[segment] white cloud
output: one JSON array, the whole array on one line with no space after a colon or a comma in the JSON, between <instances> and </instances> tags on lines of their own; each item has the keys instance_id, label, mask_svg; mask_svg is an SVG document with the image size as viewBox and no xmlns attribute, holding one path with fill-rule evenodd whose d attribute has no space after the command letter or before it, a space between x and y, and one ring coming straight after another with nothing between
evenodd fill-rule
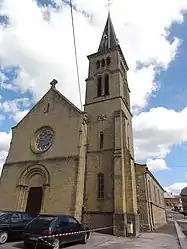
<instances>
[{"instance_id":1,"label":"white cloud","mask_svg":"<svg viewBox=\"0 0 187 249\"><path fill-rule=\"evenodd\" d=\"M1 174L4 163L5 160L7 156L8 152L6 151L0 151L0 176Z\"/></svg>"},{"instance_id":2,"label":"white cloud","mask_svg":"<svg viewBox=\"0 0 187 249\"><path fill-rule=\"evenodd\" d=\"M156 171L169 170L168 166L166 164L165 160L161 158L153 159L149 158L148 160L147 158L147 165L149 169L149 170L154 171Z\"/></svg>"},{"instance_id":3,"label":"white cloud","mask_svg":"<svg viewBox=\"0 0 187 249\"><path fill-rule=\"evenodd\" d=\"M1 171L5 160L8 153L8 151L11 139L11 132L0 132L0 173L1 175Z\"/></svg>"},{"instance_id":4,"label":"white cloud","mask_svg":"<svg viewBox=\"0 0 187 249\"><path fill-rule=\"evenodd\" d=\"M181 190L185 187L187 187L187 182L178 182L174 183L168 186L164 187L165 190L169 193L176 194L180 194Z\"/></svg>"},{"instance_id":5,"label":"white cloud","mask_svg":"<svg viewBox=\"0 0 187 249\"><path fill-rule=\"evenodd\" d=\"M18 122L22 120L27 114L29 111L30 110L23 110L25 111L20 111L16 113L15 113L13 117L16 122Z\"/></svg>"},{"instance_id":6,"label":"white cloud","mask_svg":"<svg viewBox=\"0 0 187 249\"><path fill-rule=\"evenodd\" d=\"M37 100L48 90L50 81L55 77L59 82L59 90L68 98L80 107L78 92L73 44L70 10L67 4L60 9L56 10L50 7L41 9L34 0L2 0L0 7L0 14L8 16L10 22L8 26L0 26L0 60L1 64L4 68L13 66L18 67L17 76L13 85L3 83L1 86L7 89L16 90L18 87L22 94L28 90L32 93L35 100ZM129 1L119 0L113 3L111 12L114 25L123 51L130 69L129 74L129 84L132 91L131 98L134 108L139 111L146 106L148 99L158 88L155 78L158 68L167 69L168 65L174 58L181 40L173 36L173 42L168 42L169 29L174 21L180 23L183 21L183 14L187 9L187 0L159 0L155 1L143 0L133 0ZM136 155L137 159L145 159L149 158L148 162L151 167L165 169L164 158L170 151L174 143L180 143L186 139L186 135L182 136L180 131L186 132L183 124L182 128L177 121L177 128L170 126L164 119L165 115L173 116L172 124L175 118L182 115L162 108L158 108L134 117L133 123L134 123ZM74 13L81 85L83 96L85 91L85 84L84 79L87 78L88 66L87 55L96 52L102 33L105 24L107 12L104 7L107 2L98 0L74 0L79 12ZM25 106L25 111L20 110L20 104L12 101L1 102L1 109L10 114L18 122L28 110L28 106ZM86 18L80 12L84 11L93 18ZM136 68L137 61L144 65L141 69ZM44 16L45 11L48 11L48 22Z\"/></svg>"},{"instance_id":7,"label":"white cloud","mask_svg":"<svg viewBox=\"0 0 187 249\"><path fill-rule=\"evenodd\" d=\"M149 112L143 112L133 118L133 123L135 142L134 140L136 158L139 160L152 157L155 158L166 158L167 154L171 152L173 145L180 145L187 141L187 129L186 125L187 121L187 108L185 108L179 112L172 110L167 109L163 107L152 108Z\"/></svg>"},{"instance_id":8,"label":"white cloud","mask_svg":"<svg viewBox=\"0 0 187 249\"><path fill-rule=\"evenodd\" d=\"M19 122L29 111L28 107L31 105L31 100L30 102L29 98L17 98L19 99L0 101L0 109L3 113L7 113L11 115L9 116L12 117L14 121ZM27 108L26 110L20 111L20 109L24 109ZM1 115L0 118L1 120Z\"/></svg>"},{"instance_id":9,"label":"white cloud","mask_svg":"<svg viewBox=\"0 0 187 249\"><path fill-rule=\"evenodd\" d=\"M9 17L10 21L10 25L6 28L0 28L0 57L4 67L12 65L20 67L15 84L23 91L30 90L37 99L47 90L49 81L55 77L60 81L59 87L62 92L77 105L79 105L74 55L71 23L69 6L65 5L62 9L55 10L48 7L49 22L44 21L43 12L46 12L46 8L40 9L36 2L31 0L4 0L2 3L1 12ZM152 1L144 0L140 2L136 0L126 2L120 0L113 3L111 12L117 35L131 70L129 73L130 86L132 90L132 102L134 106L141 107L145 106L150 95L156 88L154 80L155 74L158 67L166 68L175 55L180 41L176 38L170 43L167 39L170 27L173 22L183 22L182 11L186 11L187 7L187 0L164 0ZM102 3L98 0L90 1L80 0L76 0L77 9L93 17L92 19L87 18L79 12L75 12L75 23L82 90L83 94L85 90L85 85L84 80L87 76L87 69L88 63L86 57L88 54L96 52L106 19L107 11L104 7L107 1ZM138 70L136 68L136 61L149 65Z\"/></svg>"},{"instance_id":10,"label":"white cloud","mask_svg":"<svg viewBox=\"0 0 187 249\"><path fill-rule=\"evenodd\" d=\"M13 133L9 132L0 132L0 151L7 151L9 149L9 145L11 140L11 134Z\"/></svg>"},{"instance_id":11,"label":"white cloud","mask_svg":"<svg viewBox=\"0 0 187 249\"><path fill-rule=\"evenodd\" d=\"M7 77L6 78L5 74L3 74L0 70L0 83L2 87L2 83L3 84Z\"/></svg>"}]
</instances>

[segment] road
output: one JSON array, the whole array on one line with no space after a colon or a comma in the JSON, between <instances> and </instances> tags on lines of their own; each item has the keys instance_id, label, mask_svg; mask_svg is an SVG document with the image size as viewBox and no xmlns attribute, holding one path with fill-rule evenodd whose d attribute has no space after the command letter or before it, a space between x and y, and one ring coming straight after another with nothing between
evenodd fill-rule
<instances>
[{"instance_id":1,"label":"road","mask_svg":"<svg viewBox=\"0 0 187 249\"><path fill-rule=\"evenodd\" d=\"M119 242L120 243L124 242L127 240L124 238L117 238L113 236L108 235L96 234L92 234L89 240L86 245L79 244L75 244L66 246L62 246L68 249L82 249L99 248L103 247L103 245L107 243L111 244L115 244L117 245L112 248L117 249L118 249ZM21 242L15 242L11 243L7 243L3 245L1 245L0 249L24 249L23 243ZM115 240L118 239L118 241Z\"/></svg>"},{"instance_id":2,"label":"road","mask_svg":"<svg viewBox=\"0 0 187 249\"><path fill-rule=\"evenodd\" d=\"M125 238L120 238L118 242L116 240L116 237L108 235L96 234L92 234L89 240L86 245L79 244L75 244L66 246L63 246L68 249L82 249L99 248L103 246L103 245L107 243L111 244L115 244L117 245L113 247L114 249L118 249L118 245L126 240ZM23 243L21 242L15 242L11 243L7 243L3 245L1 245L0 249L24 249ZM115 243L117 242L117 244Z\"/></svg>"},{"instance_id":3,"label":"road","mask_svg":"<svg viewBox=\"0 0 187 249\"><path fill-rule=\"evenodd\" d=\"M111 236L112 235L106 235L98 234L94 233L96 234L92 234L90 239L86 245L78 244L67 246L62 248L73 249L106 249L104 248L113 249L159 249L167 249L165 248L174 249L179 249L178 242L176 237L172 235L164 233L145 233L140 235L136 238L131 238L133 239L128 238ZM0 249L24 249L23 244L24 243L19 242L15 242L13 243L8 243L4 245L1 245Z\"/></svg>"},{"instance_id":4,"label":"road","mask_svg":"<svg viewBox=\"0 0 187 249\"><path fill-rule=\"evenodd\" d=\"M184 216L178 212L167 210L166 209L166 214L168 218L168 219L177 220L184 219Z\"/></svg>"},{"instance_id":5,"label":"road","mask_svg":"<svg viewBox=\"0 0 187 249\"><path fill-rule=\"evenodd\" d=\"M87 244L86 245L78 244L70 245L65 247L65 248L70 249L89 249L94 248L92 249L99 248L97 249L103 248L103 249L107 247L111 249L137 249L135 248L142 249L140 248L145 249L150 248L154 249L158 248L161 249L168 248L173 249L171 248L177 249L178 245L176 241L175 234L176 232L172 225L174 226L172 221L176 220L183 219L183 215L173 211L169 211L169 214L173 217L169 219L171 220L168 224L168 225L157 230L156 230L152 233L144 234L142 235L138 238L133 239L129 239L121 237L117 237L113 236L100 234L96 233L92 234ZM23 243L21 242L11 242L13 243L8 243L4 245L1 245L0 249L24 249ZM187 228L187 222L185 225Z\"/></svg>"}]
</instances>

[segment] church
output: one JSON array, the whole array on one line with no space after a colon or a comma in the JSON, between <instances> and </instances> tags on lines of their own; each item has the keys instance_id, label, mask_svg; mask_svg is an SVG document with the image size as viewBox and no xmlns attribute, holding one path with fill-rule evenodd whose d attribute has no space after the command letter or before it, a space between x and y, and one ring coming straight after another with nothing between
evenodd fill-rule
<instances>
[{"instance_id":1,"label":"church","mask_svg":"<svg viewBox=\"0 0 187 249\"><path fill-rule=\"evenodd\" d=\"M109 14L97 52L88 56L89 64L88 78L86 80L86 91L84 111L80 110L59 92L56 88L57 81L53 79L49 90L31 110L12 130L12 138L8 155L2 171L0 182L0 210L15 210L26 211L34 215L40 213L69 214L73 215L80 221L87 223L93 228L108 227L107 233L126 237L127 224L133 224L133 235L137 234L139 230L139 222L137 208L136 183L132 123L132 115L130 105L130 92L127 77L128 66L115 34L114 28Z\"/></svg>"}]
</instances>

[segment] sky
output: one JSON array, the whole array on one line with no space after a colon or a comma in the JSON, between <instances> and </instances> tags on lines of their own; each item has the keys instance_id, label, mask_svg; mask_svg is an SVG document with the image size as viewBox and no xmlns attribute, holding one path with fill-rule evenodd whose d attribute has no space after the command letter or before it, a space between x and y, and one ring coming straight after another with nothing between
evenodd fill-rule
<instances>
[{"instance_id":1,"label":"sky","mask_svg":"<svg viewBox=\"0 0 187 249\"><path fill-rule=\"evenodd\" d=\"M182 188L187 186L187 86L187 72L186 68L187 60L187 0L113 0L111 6L111 16L118 39L129 67L128 80L131 91L131 101L133 116L134 145L136 161L140 163L146 163L166 191L178 194ZM7 155L11 138L11 128L18 123L48 90L50 81L54 78L60 81L56 88L81 109L76 72L69 0L0 0L0 167L1 170ZM97 52L99 44L106 21L108 12L107 7L107 0L73 0L74 16L82 97L84 99L88 66L87 55Z\"/></svg>"}]
</instances>

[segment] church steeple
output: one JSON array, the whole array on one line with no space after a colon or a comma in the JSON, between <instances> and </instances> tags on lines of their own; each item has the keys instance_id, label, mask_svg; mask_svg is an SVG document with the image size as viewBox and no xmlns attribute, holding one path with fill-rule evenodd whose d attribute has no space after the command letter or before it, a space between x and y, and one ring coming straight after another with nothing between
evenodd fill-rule
<instances>
[{"instance_id":1,"label":"church steeple","mask_svg":"<svg viewBox=\"0 0 187 249\"><path fill-rule=\"evenodd\" d=\"M98 52L104 52L111 48L113 48L117 46L118 44L118 38L117 40L115 32L110 15L110 13L109 11L108 17L104 30L99 47Z\"/></svg>"}]
</instances>

